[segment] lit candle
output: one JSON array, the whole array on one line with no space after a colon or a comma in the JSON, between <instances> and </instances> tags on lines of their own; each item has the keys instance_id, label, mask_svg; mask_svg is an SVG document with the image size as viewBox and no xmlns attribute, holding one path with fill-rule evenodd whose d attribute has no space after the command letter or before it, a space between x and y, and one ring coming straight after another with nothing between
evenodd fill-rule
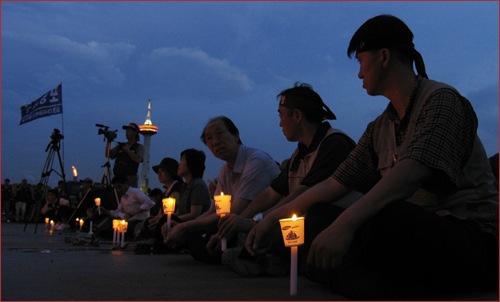
<instances>
[{"instance_id":1,"label":"lit candle","mask_svg":"<svg viewBox=\"0 0 500 302\"><path fill-rule=\"evenodd\" d=\"M291 258L290 281L290 295L297 295L297 262L298 246L304 244L304 217L298 217L294 214L292 218L288 219L280 219L280 224L282 232L283 239L286 247L291 247Z\"/></svg>"},{"instance_id":2,"label":"lit candle","mask_svg":"<svg viewBox=\"0 0 500 302\"><path fill-rule=\"evenodd\" d=\"M45 227L47 230L49 226L49 222L50 222L48 217L45 218L45 223L46 223Z\"/></svg>"},{"instance_id":3,"label":"lit candle","mask_svg":"<svg viewBox=\"0 0 500 302\"><path fill-rule=\"evenodd\" d=\"M121 246L123 249L124 245L124 241L125 233L127 232L128 222L127 222L124 220L121 221L120 230L122 234L121 242Z\"/></svg>"},{"instance_id":4,"label":"lit candle","mask_svg":"<svg viewBox=\"0 0 500 302\"><path fill-rule=\"evenodd\" d=\"M54 222L52 219L50 222L50 231L52 232L54 228Z\"/></svg>"},{"instance_id":5,"label":"lit candle","mask_svg":"<svg viewBox=\"0 0 500 302\"><path fill-rule=\"evenodd\" d=\"M100 216L101 215L100 208L101 203L101 199L99 198L95 198L95 203L98 208L98 212Z\"/></svg>"},{"instance_id":6,"label":"lit candle","mask_svg":"<svg viewBox=\"0 0 500 302\"><path fill-rule=\"evenodd\" d=\"M164 198L163 200L162 198L163 207L163 211L166 215L167 213L167 234L169 233L171 225L171 214L174 212L176 200L173 198Z\"/></svg>"},{"instance_id":7,"label":"lit candle","mask_svg":"<svg viewBox=\"0 0 500 302\"><path fill-rule=\"evenodd\" d=\"M117 243L119 240L119 238L117 238L119 229L120 220L116 219L114 219L113 222L113 231L114 229L113 238L113 245Z\"/></svg>"},{"instance_id":8,"label":"lit candle","mask_svg":"<svg viewBox=\"0 0 500 302\"><path fill-rule=\"evenodd\" d=\"M84 223L84 219L82 217L82 220L81 218L79 222L80 226L80 232L82 229L82 227Z\"/></svg>"},{"instance_id":9,"label":"lit candle","mask_svg":"<svg viewBox=\"0 0 500 302\"><path fill-rule=\"evenodd\" d=\"M120 245L121 239L121 234L122 236L120 223L118 223L116 231L117 233L117 239L116 244L119 245Z\"/></svg>"},{"instance_id":10,"label":"lit candle","mask_svg":"<svg viewBox=\"0 0 500 302\"><path fill-rule=\"evenodd\" d=\"M214 196L216 211L217 214L221 217L225 216L225 215L230 213L231 201L231 195L224 195L222 191L220 196ZM221 251L225 251L227 247L226 238L221 238Z\"/></svg>"}]
</instances>

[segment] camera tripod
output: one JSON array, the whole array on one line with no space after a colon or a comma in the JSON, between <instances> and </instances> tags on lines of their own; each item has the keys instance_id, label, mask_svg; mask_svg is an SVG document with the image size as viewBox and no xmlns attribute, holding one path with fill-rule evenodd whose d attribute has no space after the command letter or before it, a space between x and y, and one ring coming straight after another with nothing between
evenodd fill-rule
<instances>
[{"instance_id":1,"label":"camera tripod","mask_svg":"<svg viewBox=\"0 0 500 302\"><path fill-rule=\"evenodd\" d=\"M107 159L106 163L102 166L101 165L102 168L98 175L93 181L92 186L93 186L96 181L104 170L105 170L105 172L103 176L103 180L102 182L106 188L110 186L111 185L112 175L109 159L110 159L109 154L111 142L110 140L107 140L106 151L106 155ZM90 191L91 190L88 190L83 197L70 217L69 216L68 223L72 219L77 212L83 202ZM115 189L113 189L115 198L118 205L119 205L119 202L117 193Z\"/></svg>"},{"instance_id":2,"label":"camera tripod","mask_svg":"<svg viewBox=\"0 0 500 302\"><path fill-rule=\"evenodd\" d=\"M66 196L68 193L67 185L65 175L60 153L60 140L64 138L60 133L58 129L54 129L54 131L51 137L51 141L45 150L45 152L49 151L43 170L41 174L41 178L40 182L43 186L43 195L41 196L46 196L48 189L48 183L51 172L56 172L62 179L64 184L65 194L64 198L70 199ZM36 233L42 204L43 198L40 200L36 200L31 208L26 220L24 228L25 233L28 222L32 219L36 221L34 233ZM57 156L60 168L61 174L52 168L54 163L55 156L57 153Z\"/></svg>"}]
</instances>

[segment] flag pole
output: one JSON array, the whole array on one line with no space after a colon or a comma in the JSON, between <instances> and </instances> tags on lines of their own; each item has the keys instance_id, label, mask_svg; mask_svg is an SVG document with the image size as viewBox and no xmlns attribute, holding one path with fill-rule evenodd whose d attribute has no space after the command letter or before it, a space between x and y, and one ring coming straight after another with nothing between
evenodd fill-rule
<instances>
[{"instance_id":1,"label":"flag pole","mask_svg":"<svg viewBox=\"0 0 500 302\"><path fill-rule=\"evenodd\" d=\"M62 130L62 134L64 137L64 117L63 119L64 114L64 110L62 110L61 116ZM63 153L62 157L63 165L64 167L65 159L64 145L64 141L63 139L63 141L62 145L63 144L62 148L63 150L62 154ZM61 90L61 99L62 97L62 82L60 82Z\"/></svg>"}]
</instances>

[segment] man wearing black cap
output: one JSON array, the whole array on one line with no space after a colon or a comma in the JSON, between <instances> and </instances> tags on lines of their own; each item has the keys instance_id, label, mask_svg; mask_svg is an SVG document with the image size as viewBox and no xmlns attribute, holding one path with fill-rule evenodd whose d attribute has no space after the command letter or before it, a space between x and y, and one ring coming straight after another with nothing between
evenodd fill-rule
<instances>
[{"instance_id":1,"label":"man wearing black cap","mask_svg":"<svg viewBox=\"0 0 500 302\"><path fill-rule=\"evenodd\" d=\"M471 104L451 86L427 79L422 57L414 48L412 32L400 19L389 15L380 15L369 20L359 28L352 38L348 50L348 56L354 54L360 65L358 76L368 94L385 96L390 102L385 111L367 127L357 146L331 177L315 186L285 206L267 216L249 234L246 246L252 255L262 249L261 240L278 219L307 211L305 222L305 246L310 245L306 274L310 279L324 284L331 290L353 300L390 300L438 292L474 291L498 287L498 198L485 150L477 134L477 119ZM353 189L365 192L364 196L345 210L329 204ZM418 75L413 71L414 61Z\"/></svg>"},{"instance_id":2,"label":"man wearing black cap","mask_svg":"<svg viewBox=\"0 0 500 302\"><path fill-rule=\"evenodd\" d=\"M291 142L298 142L298 146L288 162L287 166L268 188L261 192L240 215L231 214L220 219L218 237L231 238L235 233L242 232L248 233L267 213L289 202L316 184L328 178L354 148L356 144L350 137L340 130L332 128L326 120L335 120L336 116L324 103L320 96L313 90L311 85L304 83L296 83L293 87L285 90L278 94L279 106L280 125L287 140ZM224 264L239 274L248 277L255 277L261 273L257 266L249 270L250 263L238 263L240 248L233 248L223 253L222 260ZM218 242L218 238L214 237L211 243L213 245ZM348 197L356 198L354 193ZM280 237L279 242L283 242Z\"/></svg>"},{"instance_id":3,"label":"man wearing black cap","mask_svg":"<svg viewBox=\"0 0 500 302\"><path fill-rule=\"evenodd\" d=\"M131 123L122 127L126 132L127 143L119 143L109 151L109 144L106 145L106 158L109 152L109 158L114 159L116 158L113 170L114 175L126 175L130 186L133 187L138 188L138 177L137 173L139 165L143 160L144 154L144 146L138 143L139 139L139 128L135 123Z\"/></svg>"}]
</instances>

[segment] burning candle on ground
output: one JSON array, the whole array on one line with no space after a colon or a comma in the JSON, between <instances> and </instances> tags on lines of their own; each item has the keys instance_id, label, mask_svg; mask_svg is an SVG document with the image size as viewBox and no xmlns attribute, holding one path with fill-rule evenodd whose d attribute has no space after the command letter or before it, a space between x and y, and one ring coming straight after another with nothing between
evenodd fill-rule
<instances>
[{"instance_id":1,"label":"burning candle on ground","mask_svg":"<svg viewBox=\"0 0 500 302\"><path fill-rule=\"evenodd\" d=\"M122 220L120 224L120 232L122 233L121 244L122 249L124 246L124 241L125 233L127 232L128 222L127 222L124 220Z\"/></svg>"},{"instance_id":2,"label":"burning candle on ground","mask_svg":"<svg viewBox=\"0 0 500 302\"><path fill-rule=\"evenodd\" d=\"M82 227L84 223L84 219L82 219L84 218L80 219L79 223L80 227L80 232L82 229Z\"/></svg>"},{"instance_id":3,"label":"burning candle on ground","mask_svg":"<svg viewBox=\"0 0 500 302\"><path fill-rule=\"evenodd\" d=\"M117 244L115 243L119 242L119 230L120 220L118 219L114 219L113 222L113 231L114 229L113 236L113 244Z\"/></svg>"},{"instance_id":4,"label":"burning candle on ground","mask_svg":"<svg viewBox=\"0 0 500 302\"><path fill-rule=\"evenodd\" d=\"M100 208L101 203L101 199L99 198L95 198L95 203L98 208L98 212L100 216L101 215Z\"/></svg>"},{"instance_id":5,"label":"burning candle on ground","mask_svg":"<svg viewBox=\"0 0 500 302\"><path fill-rule=\"evenodd\" d=\"M221 217L222 217L230 213L231 201L231 195L225 195L222 191L220 196L214 196L216 211L217 214ZM226 250L227 246L226 238L221 238L221 250L224 251Z\"/></svg>"},{"instance_id":6,"label":"burning candle on ground","mask_svg":"<svg viewBox=\"0 0 500 302\"><path fill-rule=\"evenodd\" d=\"M50 231L52 232L54 228L54 222L52 219L50 222Z\"/></svg>"},{"instance_id":7,"label":"burning candle on ground","mask_svg":"<svg viewBox=\"0 0 500 302\"><path fill-rule=\"evenodd\" d=\"M48 228L50 224L49 225L50 221L48 217L45 218L45 224L46 222L45 228Z\"/></svg>"},{"instance_id":8,"label":"burning candle on ground","mask_svg":"<svg viewBox=\"0 0 500 302\"><path fill-rule=\"evenodd\" d=\"M304 243L304 217L298 217L294 214L292 218L286 219L280 219L280 224L282 232L283 239L286 247L291 247L291 257L290 280L290 295L297 295L297 262L298 246L305 244Z\"/></svg>"},{"instance_id":9,"label":"burning candle on ground","mask_svg":"<svg viewBox=\"0 0 500 302\"><path fill-rule=\"evenodd\" d=\"M174 212L176 200L173 198L165 198L163 199L162 200L163 206L163 210L164 214L167 214L167 234L170 230L171 224L171 214Z\"/></svg>"}]
</instances>

